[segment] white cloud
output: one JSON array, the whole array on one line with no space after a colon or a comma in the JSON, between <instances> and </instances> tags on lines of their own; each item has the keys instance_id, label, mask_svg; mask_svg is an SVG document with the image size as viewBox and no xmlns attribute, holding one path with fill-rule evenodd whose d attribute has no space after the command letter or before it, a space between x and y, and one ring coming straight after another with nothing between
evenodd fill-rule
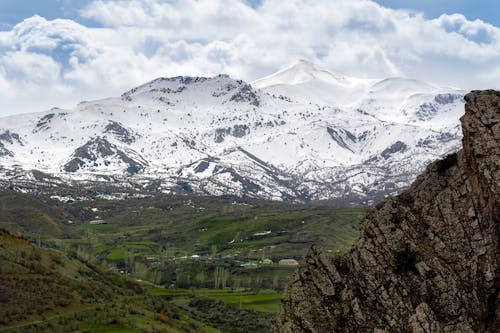
<instances>
[{"instance_id":1,"label":"white cloud","mask_svg":"<svg viewBox=\"0 0 500 333\"><path fill-rule=\"evenodd\" d=\"M9 31L0 32L0 116L8 113L41 110L54 105L70 106L81 100L115 95L134 86L159 76L190 75L213 75L223 72L248 81L268 74L301 58L317 62L328 69L348 75L371 77L402 76L413 77L433 82L471 88L500 87L493 73L500 73L500 29L479 20L469 21L461 14L445 15L429 21L417 13L387 9L369 0L292 0L288 1L264 0L260 6L253 8L242 1L217 0L203 1L190 0L178 1L142 0L128 1L93 1L81 11L82 17L96 22L101 28L87 27L70 20L47 20L38 16L24 20Z\"/></svg>"}]
</instances>

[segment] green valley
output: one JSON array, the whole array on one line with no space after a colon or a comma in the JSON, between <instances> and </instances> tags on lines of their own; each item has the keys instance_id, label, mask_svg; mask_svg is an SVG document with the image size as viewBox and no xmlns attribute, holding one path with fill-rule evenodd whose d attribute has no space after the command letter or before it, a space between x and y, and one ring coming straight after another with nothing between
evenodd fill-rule
<instances>
[{"instance_id":1,"label":"green valley","mask_svg":"<svg viewBox=\"0 0 500 333\"><path fill-rule=\"evenodd\" d=\"M268 332L275 313L279 307L281 293L299 261L312 244L319 244L333 255L346 252L358 233L358 222L367 211L359 208L333 208L326 205L297 204L227 198L184 196L156 196L118 200L76 200L5 192L0 195L0 228L6 229L4 238L17 239L15 235L23 236L16 243L2 242L2 283L21 293L8 296L34 302L38 305L30 310L18 306L18 314L5 315L0 331L84 331L101 332L122 331L126 328L133 332L165 331L170 332L246 332L251 326L255 332ZM26 288L27 281L35 281L36 290ZM32 295L41 292L49 296Z\"/></svg>"}]
</instances>

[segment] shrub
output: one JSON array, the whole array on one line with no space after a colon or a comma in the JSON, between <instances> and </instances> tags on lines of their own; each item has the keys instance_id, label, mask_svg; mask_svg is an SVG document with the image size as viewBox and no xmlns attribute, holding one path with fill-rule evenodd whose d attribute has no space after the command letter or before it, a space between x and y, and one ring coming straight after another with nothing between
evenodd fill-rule
<instances>
[{"instance_id":1,"label":"shrub","mask_svg":"<svg viewBox=\"0 0 500 333\"><path fill-rule=\"evenodd\" d=\"M443 159L437 161L436 164L436 169L439 174L442 174L451 167L457 164L457 153L453 153L448 155Z\"/></svg>"},{"instance_id":2,"label":"shrub","mask_svg":"<svg viewBox=\"0 0 500 333\"><path fill-rule=\"evenodd\" d=\"M51 261L56 264L62 267L64 267L65 264L62 258L62 257L59 256L55 254L51 254L50 257Z\"/></svg>"},{"instance_id":3,"label":"shrub","mask_svg":"<svg viewBox=\"0 0 500 333\"><path fill-rule=\"evenodd\" d=\"M398 273L415 272L416 270L415 264L418 262L420 255L419 251L411 248L411 247L407 242L398 248L399 249L394 250L395 264L395 271Z\"/></svg>"},{"instance_id":4,"label":"shrub","mask_svg":"<svg viewBox=\"0 0 500 333\"><path fill-rule=\"evenodd\" d=\"M29 260L34 261L40 261L41 259L41 254L37 249L33 249L30 254L29 259Z\"/></svg>"},{"instance_id":5,"label":"shrub","mask_svg":"<svg viewBox=\"0 0 500 333\"><path fill-rule=\"evenodd\" d=\"M333 262L337 270L340 274L346 275L350 272L349 263L347 256L345 255L338 255L334 257L333 258Z\"/></svg>"},{"instance_id":6,"label":"shrub","mask_svg":"<svg viewBox=\"0 0 500 333\"><path fill-rule=\"evenodd\" d=\"M163 323L168 324L170 321L170 319L166 313L158 313L160 314L156 314L154 319Z\"/></svg>"}]
</instances>

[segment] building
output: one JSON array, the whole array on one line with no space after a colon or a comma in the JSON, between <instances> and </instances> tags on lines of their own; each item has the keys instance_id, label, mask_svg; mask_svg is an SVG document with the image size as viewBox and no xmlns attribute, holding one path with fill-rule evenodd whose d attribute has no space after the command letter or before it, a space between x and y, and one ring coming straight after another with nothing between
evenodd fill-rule
<instances>
[{"instance_id":1,"label":"building","mask_svg":"<svg viewBox=\"0 0 500 333\"><path fill-rule=\"evenodd\" d=\"M281 266L298 266L298 261L294 259L283 259L279 261L278 265Z\"/></svg>"},{"instance_id":2,"label":"building","mask_svg":"<svg viewBox=\"0 0 500 333\"><path fill-rule=\"evenodd\" d=\"M262 265L273 265L273 261L271 259L267 258L262 261Z\"/></svg>"},{"instance_id":3,"label":"building","mask_svg":"<svg viewBox=\"0 0 500 333\"><path fill-rule=\"evenodd\" d=\"M97 220L91 220L89 223L89 224L94 225L102 224L106 224L108 223L104 220L100 219L95 219Z\"/></svg>"},{"instance_id":4,"label":"building","mask_svg":"<svg viewBox=\"0 0 500 333\"><path fill-rule=\"evenodd\" d=\"M240 267L243 267L249 269L254 269L259 267L258 263L254 262L240 262Z\"/></svg>"}]
</instances>

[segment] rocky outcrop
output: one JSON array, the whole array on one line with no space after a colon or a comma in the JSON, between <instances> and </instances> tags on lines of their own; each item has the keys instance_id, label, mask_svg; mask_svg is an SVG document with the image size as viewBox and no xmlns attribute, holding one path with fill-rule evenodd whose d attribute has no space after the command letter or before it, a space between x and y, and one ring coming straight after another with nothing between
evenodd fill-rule
<instances>
[{"instance_id":1,"label":"rocky outcrop","mask_svg":"<svg viewBox=\"0 0 500 333\"><path fill-rule=\"evenodd\" d=\"M94 167L98 167L102 164L107 166L114 163L122 166L130 176L143 170L146 163L132 158L114 144L112 144L104 138L97 137L90 140L82 146L78 147L72 155L70 160L63 166L63 170L67 172L77 172L80 170Z\"/></svg>"},{"instance_id":2,"label":"rocky outcrop","mask_svg":"<svg viewBox=\"0 0 500 333\"><path fill-rule=\"evenodd\" d=\"M11 151L6 148L2 142L0 142L0 157L8 156L13 157L14 155Z\"/></svg>"},{"instance_id":3,"label":"rocky outcrop","mask_svg":"<svg viewBox=\"0 0 500 333\"><path fill-rule=\"evenodd\" d=\"M113 135L120 141L127 144L130 144L136 141L138 135L137 135L130 130L125 127L120 123L115 121L110 120L108 124L106 126L104 130L104 133L109 133Z\"/></svg>"},{"instance_id":4,"label":"rocky outcrop","mask_svg":"<svg viewBox=\"0 0 500 333\"><path fill-rule=\"evenodd\" d=\"M19 134L11 132L7 130L3 132L0 132L0 157L4 157L5 156L10 157L14 157L14 153L5 147L6 143L11 145L16 144L23 146L23 143L19 135Z\"/></svg>"},{"instance_id":5,"label":"rocky outcrop","mask_svg":"<svg viewBox=\"0 0 500 333\"><path fill-rule=\"evenodd\" d=\"M360 238L347 255L333 258L324 254L321 249L313 248L303 260L285 294L274 332L371 332L375 333L404 332L424 333L445 332L500 332L499 260L500 222L500 91L474 91L466 96L465 114L461 119L463 131L463 150L431 164L407 191L398 196L386 199L362 221Z\"/></svg>"},{"instance_id":6,"label":"rocky outcrop","mask_svg":"<svg viewBox=\"0 0 500 333\"><path fill-rule=\"evenodd\" d=\"M5 142L3 143L16 144L16 143L22 146L24 145L19 135L19 134L7 130L3 132L0 132L0 143Z\"/></svg>"},{"instance_id":7,"label":"rocky outcrop","mask_svg":"<svg viewBox=\"0 0 500 333\"><path fill-rule=\"evenodd\" d=\"M243 137L249 133L250 132L250 128L248 125L244 124L236 124L231 128L232 127L223 128L219 128L215 129L215 133L214 140L215 142L220 143L224 141L226 136L228 135L232 135L234 137L239 138Z\"/></svg>"}]
</instances>

